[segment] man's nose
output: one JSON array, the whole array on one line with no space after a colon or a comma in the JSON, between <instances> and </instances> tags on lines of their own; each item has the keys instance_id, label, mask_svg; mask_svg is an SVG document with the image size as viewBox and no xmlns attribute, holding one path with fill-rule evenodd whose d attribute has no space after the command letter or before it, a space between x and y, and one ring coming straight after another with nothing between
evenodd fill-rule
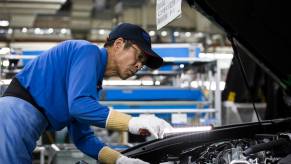
<instances>
[{"instance_id":1,"label":"man's nose","mask_svg":"<svg viewBox=\"0 0 291 164\"><path fill-rule=\"evenodd\" d=\"M137 69L138 70L140 70L143 66L144 65L140 62L137 62L135 66Z\"/></svg>"}]
</instances>

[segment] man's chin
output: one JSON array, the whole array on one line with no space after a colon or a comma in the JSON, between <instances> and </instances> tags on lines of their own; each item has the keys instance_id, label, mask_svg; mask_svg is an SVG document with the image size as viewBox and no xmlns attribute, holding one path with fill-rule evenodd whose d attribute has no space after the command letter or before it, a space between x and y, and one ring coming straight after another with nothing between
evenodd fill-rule
<instances>
[{"instance_id":1,"label":"man's chin","mask_svg":"<svg viewBox=\"0 0 291 164\"><path fill-rule=\"evenodd\" d=\"M122 74L118 76L123 80L125 80L135 75L136 74L127 73L129 74L124 74L122 76Z\"/></svg>"},{"instance_id":2,"label":"man's chin","mask_svg":"<svg viewBox=\"0 0 291 164\"><path fill-rule=\"evenodd\" d=\"M133 76L123 76L119 78L123 79L121 80L125 80Z\"/></svg>"},{"instance_id":3,"label":"man's chin","mask_svg":"<svg viewBox=\"0 0 291 164\"><path fill-rule=\"evenodd\" d=\"M124 80L128 79L128 77L121 77L122 80Z\"/></svg>"}]
</instances>

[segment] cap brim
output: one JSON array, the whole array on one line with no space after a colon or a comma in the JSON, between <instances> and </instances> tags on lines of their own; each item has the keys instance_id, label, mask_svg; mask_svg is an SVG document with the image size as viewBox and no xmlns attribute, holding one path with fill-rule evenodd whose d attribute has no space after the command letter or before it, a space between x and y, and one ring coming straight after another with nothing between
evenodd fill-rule
<instances>
[{"instance_id":1,"label":"cap brim","mask_svg":"<svg viewBox=\"0 0 291 164\"><path fill-rule=\"evenodd\" d=\"M162 58L150 48L146 47L148 46L139 45L140 47L143 51L147 58L145 65L150 68L152 69L156 69L162 66L163 64L163 58Z\"/></svg>"}]
</instances>

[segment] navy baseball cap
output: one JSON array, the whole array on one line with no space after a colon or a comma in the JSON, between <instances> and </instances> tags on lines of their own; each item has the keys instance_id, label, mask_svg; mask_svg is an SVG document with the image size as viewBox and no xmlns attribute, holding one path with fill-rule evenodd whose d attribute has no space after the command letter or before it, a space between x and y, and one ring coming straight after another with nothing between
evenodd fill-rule
<instances>
[{"instance_id":1,"label":"navy baseball cap","mask_svg":"<svg viewBox=\"0 0 291 164\"><path fill-rule=\"evenodd\" d=\"M137 25L132 24L128 23L122 23L114 28L109 35L108 41L113 40L114 40L120 37L126 40L132 41L133 43L138 45L141 49L145 55L147 59L145 65L150 68L152 69L156 69L163 65L163 59L156 53L152 50L151 43L151 39L148 33L143 29Z\"/></svg>"}]
</instances>

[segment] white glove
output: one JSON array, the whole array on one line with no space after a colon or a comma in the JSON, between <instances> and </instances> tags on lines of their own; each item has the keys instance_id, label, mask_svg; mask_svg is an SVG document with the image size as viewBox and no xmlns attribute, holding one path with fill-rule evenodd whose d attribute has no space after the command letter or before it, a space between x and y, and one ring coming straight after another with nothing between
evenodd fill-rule
<instances>
[{"instance_id":1,"label":"white glove","mask_svg":"<svg viewBox=\"0 0 291 164\"><path fill-rule=\"evenodd\" d=\"M123 155L122 155L117 159L115 164L150 164L147 162L145 162L141 160L132 158L129 158Z\"/></svg>"},{"instance_id":2,"label":"white glove","mask_svg":"<svg viewBox=\"0 0 291 164\"><path fill-rule=\"evenodd\" d=\"M156 138L163 138L165 128L166 129L172 129L172 126L164 120L159 118L152 115L143 115L139 117L134 117L130 119L129 124L129 132L133 134L137 134L145 136L150 135L150 134Z\"/></svg>"}]
</instances>

